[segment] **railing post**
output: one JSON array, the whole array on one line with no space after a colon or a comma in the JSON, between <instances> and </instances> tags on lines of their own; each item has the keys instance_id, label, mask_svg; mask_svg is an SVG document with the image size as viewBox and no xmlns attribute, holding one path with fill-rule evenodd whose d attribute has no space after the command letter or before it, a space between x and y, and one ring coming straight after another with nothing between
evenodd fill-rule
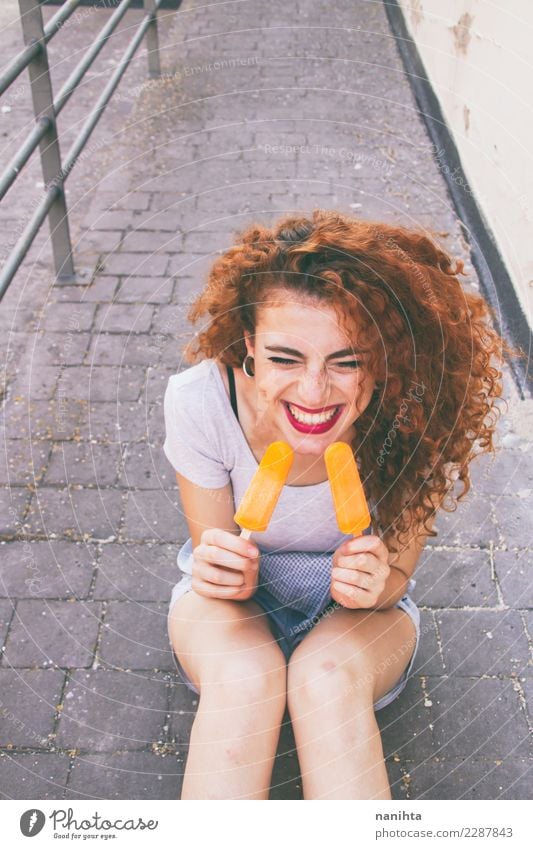
<instances>
[{"instance_id":1,"label":"railing post","mask_svg":"<svg viewBox=\"0 0 533 849\"><path fill-rule=\"evenodd\" d=\"M19 0L20 14L24 40L27 45L36 42L41 43L41 49L28 66L34 111L36 120L46 117L50 122L50 128L40 141L40 151L42 171L46 189L55 185L59 190L48 215L56 274L57 278L70 278L75 274L72 256L72 251L66 202L64 191L64 176L62 171L60 151L53 105L53 96L49 70L47 51L44 35L42 12L39 0Z\"/></svg>"},{"instance_id":2,"label":"railing post","mask_svg":"<svg viewBox=\"0 0 533 849\"><path fill-rule=\"evenodd\" d=\"M152 78L161 76L157 22L157 14L154 0L144 0L144 6L147 12L153 14L153 19L149 25L146 34L148 56L149 76Z\"/></svg>"}]
</instances>

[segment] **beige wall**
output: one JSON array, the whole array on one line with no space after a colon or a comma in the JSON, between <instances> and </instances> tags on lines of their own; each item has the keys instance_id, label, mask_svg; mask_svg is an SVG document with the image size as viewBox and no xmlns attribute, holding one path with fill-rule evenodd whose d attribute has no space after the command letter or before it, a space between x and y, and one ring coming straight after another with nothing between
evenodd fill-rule
<instances>
[{"instance_id":1,"label":"beige wall","mask_svg":"<svg viewBox=\"0 0 533 849\"><path fill-rule=\"evenodd\" d=\"M488 0L400 0L407 27L415 42L460 154L464 170L477 201L494 235L529 323L533 326L533 0L510 0L496 4Z\"/></svg>"}]
</instances>

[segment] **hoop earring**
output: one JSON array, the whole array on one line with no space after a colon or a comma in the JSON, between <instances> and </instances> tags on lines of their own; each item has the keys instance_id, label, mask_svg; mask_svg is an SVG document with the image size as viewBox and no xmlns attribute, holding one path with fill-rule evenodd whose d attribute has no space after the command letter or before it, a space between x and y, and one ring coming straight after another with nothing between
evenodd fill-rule
<instances>
[{"instance_id":1,"label":"hoop earring","mask_svg":"<svg viewBox=\"0 0 533 849\"><path fill-rule=\"evenodd\" d=\"M249 378L253 378L255 376L255 372L250 373L247 369L247 362L250 358L253 362L254 358L250 355L247 355L244 361L242 366L244 374Z\"/></svg>"}]
</instances>

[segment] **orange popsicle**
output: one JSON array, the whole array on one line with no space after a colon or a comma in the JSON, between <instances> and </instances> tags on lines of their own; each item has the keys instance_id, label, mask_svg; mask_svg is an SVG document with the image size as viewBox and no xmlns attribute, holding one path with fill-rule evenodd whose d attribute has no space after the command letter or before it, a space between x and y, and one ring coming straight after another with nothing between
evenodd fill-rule
<instances>
[{"instance_id":1,"label":"orange popsicle","mask_svg":"<svg viewBox=\"0 0 533 849\"><path fill-rule=\"evenodd\" d=\"M288 444L282 441L277 441L269 445L244 495L240 505L234 517L234 521L242 528L241 537L248 539L253 531L265 531L267 527L286 480L293 461L293 450Z\"/></svg>"},{"instance_id":2,"label":"orange popsicle","mask_svg":"<svg viewBox=\"0 0 533 849\"><path fill-rule=\"evenodd\" d=\"M339 528L343 533L358 536L370 525L371 519L352 448L345 442L336 442L326 448L324 456Z\"/></svg>"}]
</instances>

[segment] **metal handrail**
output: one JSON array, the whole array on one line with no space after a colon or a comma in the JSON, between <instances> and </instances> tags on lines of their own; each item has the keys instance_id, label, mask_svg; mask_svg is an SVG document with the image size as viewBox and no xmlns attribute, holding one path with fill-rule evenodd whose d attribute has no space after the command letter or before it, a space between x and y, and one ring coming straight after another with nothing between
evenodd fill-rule
<instances>
[{"instance_id":1,"label":"metal handrail","mask_svg":"<svg viewBox=\"0 0 533 849\"><path fill-rule=\"evenodd\" d=\"M51 86L46 45L82 2L85 6L89 0L67 0L44 28L40 0L19 0L22 27L26 46L11 63L0 77L0 94L4 92L26 67L28 66L36 123L5 170L0 176L0 199L7 193L35 149L39 146L46 193L36 207L22 234L9 255L0 274L0 296L1 300L39 230L48 215L57 279L75 280L75 275L64 188L65 183L143 38L147 37L149 72L150 76L160 76L160 69L157 25L157 11L161 6L177 9L182 0L142 0L146 13L105 88L62 163L57 134L56 119L118 24L128 9L139 6L139 0L122 0L69 77L54 100Z\"/></svg>"},{"instance_id":2,"label":"metal handrail","mask_svg":"<svg viewBox=\"0 0 533 849\"><path fill-rule=\"evenodd\" d=\"M43 46L40 42L34 41L18 54L6 70L0 77L0 96L10 86L25 69L29 64L42 50ZM79 6L83 0L66 0L61 9L54 15L43 29L44 43L46 45Z\"/></svg>"},{"instance_id":3,"label":"metal handrail","mask_svg":"<svg viewBox=\"0 0 533 849\"><path fill-rule=\"evenodd\" d=\"M112 16L100 32L96 40L82 58L65 83L54 101L54 109L56 116L60 113L81 80L84 74L90 67L96 57L112 34L115 28L131 5L130 0L122 0Z\"/></svg>"}]
</instances>

